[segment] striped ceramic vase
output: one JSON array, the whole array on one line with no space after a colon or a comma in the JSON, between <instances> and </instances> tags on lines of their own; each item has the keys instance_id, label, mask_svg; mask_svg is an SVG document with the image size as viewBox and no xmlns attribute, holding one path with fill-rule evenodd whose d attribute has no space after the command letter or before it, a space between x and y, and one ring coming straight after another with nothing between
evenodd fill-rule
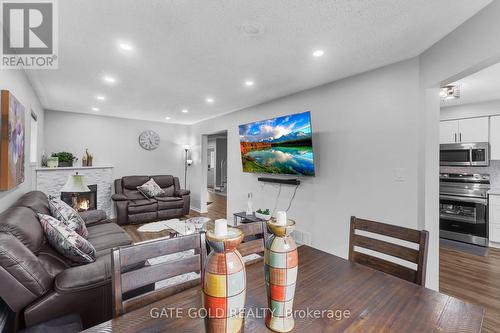
<instances>
[{"instance_id":1,"label":"striped ceramic vase","mask_svg":"<svg viewBox=\"0 0 500 333\"><path fill-rule=\"evenodd\" d=\"M266 313L265 323L268 328L276 332L289 332L294 328L293 307L293 303L298 266L298 255L296 245L293 238L290 235L295 227L295 222L289 219L286 226L277 225L274 219L267 222L267 225L270 235L266 242L265 251L265 278L268 303L268 309Z\"/></svg>"},{"instance_id":2,"label":"striped ceramic vase","mask_svg":"<svg viewBox=\"0 0 500 333\"><path fill-rule=\"evenodd\" d=\"M203 296L203 305L208 314L205 320L206 333L236 333L241 331L243 323L245 299L246 293L246 274L244 262L240 254L236 249L243 239L244 235L239 229L232 228L228 228L228 235L223 238L217 238L212 230L207 231L206 236L207 243L213 250L208 256L204 267L204 271L202 275Z\"/></svg>"}]
</instances>

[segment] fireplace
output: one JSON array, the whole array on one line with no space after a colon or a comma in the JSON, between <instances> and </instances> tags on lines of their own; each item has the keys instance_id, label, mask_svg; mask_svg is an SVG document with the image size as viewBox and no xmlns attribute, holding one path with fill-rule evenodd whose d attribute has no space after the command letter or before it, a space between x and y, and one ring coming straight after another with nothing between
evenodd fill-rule
<instances>
[{"instance_id":1,"label":"fireplace","mask_svg":"<svg viewBox=\"0 0 500 333\"><path fill-rule=\"evenodd\" d=\"M97 210L97 185L88 185L88 188L92 191L88 192L73 193L67 192L61 192L61 200L71 206L75 209L80 212L90 210Z\"/></svg>"}]
</instances>

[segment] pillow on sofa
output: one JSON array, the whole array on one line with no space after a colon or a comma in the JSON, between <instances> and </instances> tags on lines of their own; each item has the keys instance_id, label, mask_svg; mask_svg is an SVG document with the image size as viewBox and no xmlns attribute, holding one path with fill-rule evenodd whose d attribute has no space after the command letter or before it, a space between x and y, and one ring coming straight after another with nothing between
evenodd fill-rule
<instances>
[{"instance_id":1,"label":"pillow on sofa","mask_svg":"<svg viewBox=\"0 0 500 333\"><path fill-rule=\"evenodd\" d=\"M95 261L96 255L96 251L93 245L64 223L49 215L37 213L38 217L45 235L50 245L52 245L55 249L57 251L67 258L78 263L90 263Z\"/></svg>"},{"instance_id":2,"label":"pillow on sofa","mask_svg":"<svg viewBox=\"0 0 500 333\"><path fill-rule=\"evenodd\" d=\"M72 230L76 231L81 237L88 238L88 231L86 225L84 221L78 213L71 207L63 201L53 196L49 196L49 208L52 216L61 221L65 224Z\"/></svg>"},{"instance_id":3,"label":"pillow on sofa","mask_svg":"<svg viewBox=\"0 0 500 333\"><path fill-rule=\"evenodd\" d=\"M165 192L152 178L142 185L137 187L138 190L147 198L153 198L153 197L161 195L165 193Z\"/></svg>"}]
</instances>

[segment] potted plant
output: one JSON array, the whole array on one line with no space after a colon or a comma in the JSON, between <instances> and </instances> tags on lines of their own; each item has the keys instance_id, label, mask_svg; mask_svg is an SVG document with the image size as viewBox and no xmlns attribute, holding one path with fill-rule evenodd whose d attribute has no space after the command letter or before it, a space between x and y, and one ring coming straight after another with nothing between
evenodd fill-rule
<instances>
[{"instance_id":1,"label":"potted plant","mask_svg":"<svg viewBox=\"0 0 500 333\"><path fill-rule=\"evenodd\" d=\"M57 152L59 153L54 153L53 152L52 157L57 157L58 159L58 167L71 167L73 166L73 162L77 160L77 159L72 153L66 152Z\"/></svg>"},{"instance_id":2,"label":"potted plant","mask_svg":"<svg viewBox=\"0 0 500 333\"><path fill-rule=\"evenodd\" d=\"M258 209L255 213L255 215L256 217L266 221L270 220L271 216L271 213L269 209Z\"/></svg>"}]
</instances>

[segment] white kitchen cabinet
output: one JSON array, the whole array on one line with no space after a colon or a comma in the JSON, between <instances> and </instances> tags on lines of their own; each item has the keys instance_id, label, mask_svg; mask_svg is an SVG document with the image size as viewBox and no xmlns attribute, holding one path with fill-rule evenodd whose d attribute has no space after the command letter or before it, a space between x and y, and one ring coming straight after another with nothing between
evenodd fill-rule
<instances>
[{"instance_id":1,"label":"white kitchen cabinet","mask_svg":"<svg viewBox=\"0 0 500 333\"><path fill-rule=\"evenodd\" d=\"M500 116L494 116L490 117L490 159L493 160L500 160Z\"/></svg>"},{"instance_id":2,"label":"white kitchen cabinet","mask_svg":"<svg viewBox=\"0 0 500 333\"><path fill-rule=\"evenodd\" d=\"M490 194L489 197L489 238L490 242L500 243L500 195Z\"/></svg>"},{"instance_id":3,"label":"white kitchen cabinet","mask_svg":"<svg viewBox=\"0 0 500 333\"><path fill-rule=\"evenodd\" d=\"M478 118L460 119L458 122L459 133L458 136L458 142L466 143L467 142L489 142L489 117L480 117Z\"/></svg>"},{"instance_id":4,"label":"white kitchen cabinet","mask_svg":"<svg viewBox=\"0 0 500 333\"><path fill-rule=\"evenodd\" d=\"M456 120L440 121L440 144L453 143L482 142L489 142L489 117L480 117L478 118L472 118Z\"/></svg>"},{"instance_id":5,"label":"white kitchen cabinet","mask_svg":"<svg viewBox=\"0 0 500 333\"><path fill-rule=\"evenodd\" d=\"M441 121L440 124L440 144L455 143L459 141L457 141L458 129L458 120L451 120L449 121Z\"/></svg>"}]
</instances>

